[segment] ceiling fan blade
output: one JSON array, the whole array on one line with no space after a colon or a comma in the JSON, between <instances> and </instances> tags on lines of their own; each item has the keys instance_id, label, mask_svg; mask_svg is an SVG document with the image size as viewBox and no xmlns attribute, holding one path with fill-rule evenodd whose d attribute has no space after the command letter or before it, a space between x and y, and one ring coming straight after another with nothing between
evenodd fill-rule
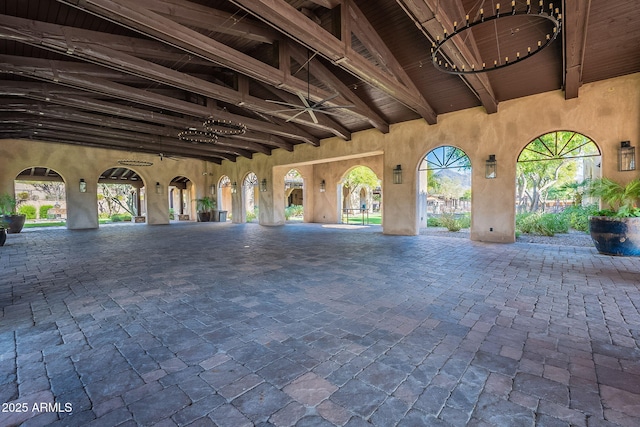
<instances>
[{"instance_id":1,"label":"ceiling fan blade","mask_svg":"<svg viewBox=\"0 0 640 427\"><path fill-rule=\"evenodd\" d=\"M332 95L326 98L325 98L318 102L313 105L313 108L319 107L323 105L324 103L329 101L335 98L340 95L337 93L336 93Z\"/></svg>"},{"instance_id":2,"label":"ceiling fan blade","mask_svg":"<svg viewBox=\"0 0 640 427\"><path fill-rule=\"evenodd\" d=\"M306 108L300 106L296 106L296 107L286 109L269 111L269 113L281 113L285 112L302 111L306 110Z\"/></svg>"},{"instance_id":3,"label":"ceiling fan blade","mask_svg":"<svg viewBox=\"0 0 640 427\"><path fill-rule=\"evenodd\" d=\"M264 100L267 102L280 105L292 107L301 107L298 105L286 102L273 100Z\"/></svg>"},{"instance_id":4,"label":"ceiling fan blade","mask_svg":"<svg viewBox=\"0 0 640 427\"><path fill-rule=\"evenodd\" d=\"M309 103L307 99L305 98L303 94L299 93L298 92L298 96L301 100L303 104L306 108L312 108Z\"/></svg>"},{"instance_id":5,"label":"ceiling fan blade","mask_svg":"<svg viewBox=\"0 0 640 427\"><path fill-rule=\"evenodd\" d=\"M289 122L296 118L302 114L306 111L308 110L305 108L297 113L293 116L287 119L286 122Z\"/></svg>"},{"instance_id":6,"label":"ceiling fan blade","mask_svg":"<svg viewBox=\"0 0 640 427\"><path fill-rule=\"evenodd\" d=\"M316 110L321 111L323 111L331 109L351 108L355 108L355 105L341 105L337 106L322 106L316 109Z\"/></svg>"},{"instance_id":7,"label":"ceiling fan blade","mask_svg":"<svg viewBox=\"0 0 640 427\"><path fill-rule=\"evenodd\" d=\"M310 115L312 119L315 124L318 124L318 120L315 114L313 109L308 109L309 115Z\"/></svg>"}]
</instances>

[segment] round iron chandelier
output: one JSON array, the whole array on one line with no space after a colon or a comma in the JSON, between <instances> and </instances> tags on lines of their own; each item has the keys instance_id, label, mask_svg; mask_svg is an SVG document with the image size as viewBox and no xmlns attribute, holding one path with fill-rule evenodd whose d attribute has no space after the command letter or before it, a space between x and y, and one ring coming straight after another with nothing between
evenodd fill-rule
<instances>
[{"instance_id":1,"label":"round iron chandelier","mask_svg":"<svg viewBox=\"0 0 640 427\"><path fill-rule=\"evenodd\" d=\"M500 9L500 3L496 3L494 15L485 16L484 9L480 7L478 20L471 22L468 14L465 18L465 22L460 27L457 22L453 22L453 32L449 34L445 28L443 38L437 36L431 47L431 60L435 67L442 72L461 75L482 73L507 67L513 65L533 56L547 47L556 39L562 28L562 15L559 9L554 7L552 2L545 12L544 1L540 0L535 11L531 5L531 0L526 0L526 9L517 9L515 0L512 0L510 10L506 11ZM497 56L487 61L480 60L476 63L470 63L466 60L461 60L455 63L453 59L447 56L444 51L455 44L453 38L463 38L471 34L471 29L488 23L523 16L530 17L551 24L550 31L531 45L524 46L503 56L499 55L500 51L500 41L496 32Z\"/></svg>"},{"instance_id":2,"label":"round iron chandelier","mask_svg":"<svg viewBox=\"0 0 640 427\"><path fill-rule=\"evenodd\" d=\"M230 136L241 135L245 133L247 129L246 125L238 122L234 122L226 120L216 119L209 117L203 124L204 129L209 132L214 134L218 136Z\"/></svg>"}]
</instances>

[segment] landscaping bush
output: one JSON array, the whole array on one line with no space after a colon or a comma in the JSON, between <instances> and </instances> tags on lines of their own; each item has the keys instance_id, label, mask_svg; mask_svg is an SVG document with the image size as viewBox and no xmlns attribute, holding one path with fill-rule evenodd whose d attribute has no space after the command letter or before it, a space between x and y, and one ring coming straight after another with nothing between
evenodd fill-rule
<instances>
[{"instance_id":1,"label":"landscaping bush","mask_svg":"<svg viewBox=\"0 0 640 427\"><path fill-rule=\"evenodd\" d=\"M568 222L570 227L573 229L587 233L589 232L589 216L596 215L598 211L598 205L590 205L586 206L578 205L576 206L571 206L565 209L562 214Z\"/></svg>"},{"instance_id":2,"label":"landscaping bush","mask_svg":"<svg viewBox=\"0 0 640 427\"><path fill-rule=\"evenodd\" d=\"M249 211L247 211L246 216L246 222L253 222L258 216L258 208L255 208L253 212Z\"/></svg>"},{"instance_id":3,"label":"landscaping bush","mask_svg":"<svg viewBox=\"0 0 640 427\"><path fill-rule=\"evenodd\" d=\"M552 236L558 233L567 233L569 228L569 223L566 217L560 214L546 213L526 213L516 215L516 227L520 232L528 234L535 234L547 236Z\"/></svg>"},{"instance_id":4,"label":"landscaping bush","mask_svg":"<svg viewBox=\"0 0 640 427\"><path fill-rule=\"evenodd\" d=\"M112 222L119 222L123 221L123 216L119 214L112 214L110 218Z\"/></svg>"},{"instance_id":5,"label":"landscaping bush","mask_svg":"<svg viewBox=\"0 0 640 427\"><path fill-rule=\"evenodd\" d=\"M454 232L458 231L462 228L459 220L455 218L454 214L448 213L443 213L440 218L440 224L444 227L446 227L448 231Z\"/></svg>"},{"instance_id":6,"label":"landscaping bush","mask_svg":"<svg viewBox=\"0 0 640 427\"><path fill-rule=\"evenodd\" d=\"M54 206L52 205L41 205L39 209L39 218L44 219L48 218L48 210L54 208Z\"/></svg>"},{"instance_id":7,"label":"landscaping bush","mask_svg":"<svg viewBox=\"0 0 640 427\"><path fill-rule=\"evenodd\" d=\"M303 206L301 205L292 205L285 208L285 216L286 220L288 220L292 217L302 217L303 215Z\"/></svg>"},{"instance_id":8,"label":"landscaping bush","mask_svg":"<svg viewBox=\"0 0 640 427\"><path fill-rule=\"evenodd\" d=\"M25 215L26 219L36 219L36 211L37 213L35 206L31 205L23 205L18 208L18 213L22 215Z\"/></svg>"},{"instance_id":9,"label":"landscaping bush","mask_svg":"<svg viewBox=\"0 0 640 427\"><path fill-rule=\"evenodd\" d=\"M427 221L427 227L440 227L442 226L438 217L430 216L428 216Z\"/></svg>"}]
</instances>

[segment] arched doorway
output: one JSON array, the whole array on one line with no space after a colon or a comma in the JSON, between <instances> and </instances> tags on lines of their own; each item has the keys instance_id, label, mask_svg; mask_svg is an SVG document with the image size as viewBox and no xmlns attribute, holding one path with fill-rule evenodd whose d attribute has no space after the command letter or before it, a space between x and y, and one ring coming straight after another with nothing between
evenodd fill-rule
<instances>
[{"instance_id":1,"label":"arched doorway","mask_svg":"<svg viewBox=\"0 0 640 427\"><path fill-rule=\"evenodd\" d=\"M31 167L23 170L15 177L14 184L16 207L16 212L25 215L27 228L30 223L36 223L40 226L47 224L52 225L65 225L67 217L66 186L64 180L58 172L48 167Z\"/></svg>"},{"instance_id":2,"label":"arched doorway","mask_svg":"<svg viewBox=\"0 0 640 427\"><path fill-rule=\"evenodd\" d=\"M366 225L369 224L382 224L382 189L380 185L380 180L372 169L366 166L357 166L347 171L339 183L339 192L340 196L339 205L339 213L340 223L349 223Z\"/></svg>"},{"instance_id":3,"label":"arched doorway","mask_svg":"<svg viewBox=\"0 0 640 427\"><path fill-rule=\"evenodd\" d=\"M176 176L171 181L168 190L169 218L171 220L178 220L183 221L196 219L195 215L192 214L191 209L192 202L190 201L194 199L192 192L193 186L191 181L189 178L182 176Z\"/></svg>"},{"instance_id":4,"label":"arched doorway","mask_svg":"<svg viewBox=\"0 0 640 427\"><path fill-rule=\"evenodd\" d=\"M284 177L285 195L285 219L288 221L304 221L304 179L300 172L296 169L290 169Z\"/></svg>"},{"instance_id":5,"label":"arched doorway","mask_svg":"<svg viewBox=\"0 0 640 427\"><path fill-rule=\"evenodd\" d=\"M258 178L255 173L249 172L245 177L242 185L243 195L243 204L246 222L253 222L258 220L259 210L259 183Z\"/></svg>"},{"instance_id":6,"label":"arched doorway","mask_svg":"<svg viewBox=\"0 0 640 427\"><path fill-rule=\"evenodd\" d=\"M224 216L226 221L227 219L231 219L231 215L233 203L233 187L229 177L224 174L220 179L218 183L218 189L216 197L217 207L221 212L225 212ZM222 220L222 213L220 219Z\"/></svg>"},{"instance_id":7,"label":"arched doorway","mask_svg":"<svg viewBox=\"0 0 640 427\"><path fill-rule=\"evenodd\" d=\"M516 229L523 232L535 231L538 225L552 225L559 228L552 230L539 229L545 233L564 232L568 227L587 232L587 217L597 210L596 200L588 198L584 194L588 181L601 177L601 151L595 142L585 135L572 131L554 131L535 138L525 146L518 157L516 171Z\"/></svg>"},{"instance_id":8,"label":"arched doorway","mask_svg":"<svg viewBox=\"0 0 640 427\"><path fill-rule=\"evenodd\" d=\"M451 229L470 228L471 200L471 183L472 171L471 162L465 151L453 146L440 146L428 152L421 162L418 169L419 189L419 208L420 228L431 226L444 226Z\"/></svg>"},{"instance_id":9,"label":"arched doorway","mask_svg":"<svg viewBox=\"0 0 640 427\"><path fill-rule=\"evenodd\" d=\"M97 197L99 224L109 223L132 222L134 219L141 218L146 215L145 185L141 177L134 170L127 168L118 167L108 169L101 173L98 180Z\"/></svg>"}]
</instances>

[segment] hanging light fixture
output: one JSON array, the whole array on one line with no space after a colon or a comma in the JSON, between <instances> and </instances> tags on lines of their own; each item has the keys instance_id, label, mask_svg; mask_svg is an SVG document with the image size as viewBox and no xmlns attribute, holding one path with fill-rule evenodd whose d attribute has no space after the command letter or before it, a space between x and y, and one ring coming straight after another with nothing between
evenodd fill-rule
<instances>
[{"instance_id":1,"label":"hanging light fixture","mask_svg":"<svg viewBox=\"0 0 640 427\"><path fill-rule=\"evenodd\" d=\"M635 147L631 146L630 141L621 141L621 145L619 149L619 156L618 161L619 171L632 171L636 169L635 164Z\"/></svg>"},{"instance_id":2,"label":"hanging light fixture","mask_svg":"<svg viewBox=\"0 0 640 427\"><path fill-rule=\"evenodd\" d=\"M393 183L396 184L402 184L402 170L401 165L398 164L393 170Z\"/></svg>"},{"instance_id":3,"label":"hanging light fixture","mask_svg":"<svg viewBox=\"0 0 640 427\"><path fill-rule=\"evenodd\" d=\"M489 179L493 179L497 177L497 163L495 155L491 154L487 160L486 161L485 178Z\"/></svg>"},{"instance_id":4,"label":"hanging light fixture","mask_svg":"<svg viewBox=\"0 0 640 427\"><path fill-rule=\"evenodd\" d=\"M210 117L203 122L203 131L193 127L179 133L178 134L179 139L189 142L199 144L216 144L219 137L225 137L241 135L245 133L247 129L245 124L228 120L216 119Z\"/></svg>"},{"instance_id":5,"label":"hanging light fixture","mask_svg":"<svg viewBox=\"0 0 640 427\"><path fill-rule=\"evenodd\" d=\"M496 4L494 15L486 16L483 8L479 8L479 18L471 22L468 13L461 25L455 20L453 24L453 31L448 33L446 27L443 34L443 38L436 36L436 40L432 42L431 53L432 62L437 69L443 72L453 74L475 74L503 68L520 62L536 54L548 46L556 39L562 28L562 15L559 8L555 8L552 2L545 11L544 1L540 0L536 9L532 8L530 0L526 0L526 8L517 9L515 0L512 0L510 10L501 10L500 3ZM500 56L484 60L478 58L476 62L456 63L444 53L450 47L454 47L454 38L459 37L464 42L470 34L472 28L483 25L488 22L513 18L519 16L525 16L534 18L542 22L550 23L549 31L544 36L537 39L530 39L531 43L506 52L500 42L496 32L496 49Z\"/></svg>"}]
</instances>

